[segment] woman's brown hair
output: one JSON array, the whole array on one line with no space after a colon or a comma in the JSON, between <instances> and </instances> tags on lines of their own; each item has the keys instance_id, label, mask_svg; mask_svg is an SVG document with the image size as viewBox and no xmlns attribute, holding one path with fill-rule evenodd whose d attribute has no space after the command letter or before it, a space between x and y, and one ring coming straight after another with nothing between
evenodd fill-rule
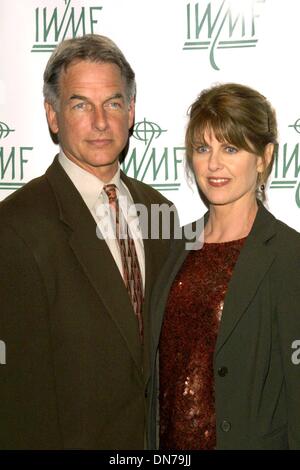
<instances>
[{"instance_id":1,"label":"woman's brown hair","mask_svg":"<svg viewBox=\"0 0 300 470\"><path fill-rule=\"evenodd\" d=\"M264 159L265 148L269 143L277 144L277 125L275 112L271 105L265 97L254 89L240 84L228 83L203 90L189 110L189 122L187 127L185 140L187 161L188 168L193 170L192 159L195 148L202 144L206 144L204 136L206 130L212 130L219 141L229 143L239 148L260 156ZM258 185L264 184L271 172L274 156L274 151L269 165L265 160L265 170L258 175Z\"/></svg>"}]
</instances>

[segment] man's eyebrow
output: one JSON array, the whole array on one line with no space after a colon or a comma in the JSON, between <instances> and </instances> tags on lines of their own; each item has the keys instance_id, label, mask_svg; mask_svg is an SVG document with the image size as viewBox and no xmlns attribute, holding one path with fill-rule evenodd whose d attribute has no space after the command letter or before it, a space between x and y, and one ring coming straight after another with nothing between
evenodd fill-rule
<instances>
[{"instance_id":1,"label":"man's eyebrow","mask_svg":"<svg viewBox=\"0 0 300 470\"><path fill-rule=\"evenodd\" d=\"M124 95L121 93L116 93L108 97L105 101L106 102L115 99L125 99ZM89 101L89 100L86 96L74 94L70 96L69 100L78 100Z\"/></svg>"},{"instance_id":2,"label":"man's eyebrow","mask_svg":"<svg viewBox=\"0 0 300 470\"><path fill-rule=\"evenodd\" d=\"M73 94L75 95L71 95L71 98L70 96L69 100L73 100L74 99L87 101L88 100L87 97L80 95L79 95Z\"/></svg>"},{"instance_id":3,"label":"man's eyebrow","mask_svg":"<svg viewBox=\"0 0 300 470\"><path fill-rule=\"evenodd\" d=\"M115 94L109 97L105 100L105 102L109 101L113 99L123 99L123 100L125 99L123 94L121 93L115 93Z\"/></svg>"}]
</instances>

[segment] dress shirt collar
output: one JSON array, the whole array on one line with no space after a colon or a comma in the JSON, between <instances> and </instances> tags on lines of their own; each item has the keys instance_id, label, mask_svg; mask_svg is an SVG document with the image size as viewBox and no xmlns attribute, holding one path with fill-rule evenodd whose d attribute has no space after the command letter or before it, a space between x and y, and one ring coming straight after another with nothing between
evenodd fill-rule
<instances>
[{"instance_id":1,"label":"dress shirt collar","mask_svg":"<svg viewBox=\"0 0 300 470\"><path fill-rule=\"evenodd\" d=\"M85 202L90 211L93 211L95 205L99 199L105 184L115 184L117 188L120 193L124 193L121 182L120 173L120 165L118 165L117 171L111 180L107 183L105 183L99 179L99 178L85 170L75 163L68 158L66 156L62 150L60 150L59 157L59 161L62 166L73 183Z\"/></svg>"}]
</instances>

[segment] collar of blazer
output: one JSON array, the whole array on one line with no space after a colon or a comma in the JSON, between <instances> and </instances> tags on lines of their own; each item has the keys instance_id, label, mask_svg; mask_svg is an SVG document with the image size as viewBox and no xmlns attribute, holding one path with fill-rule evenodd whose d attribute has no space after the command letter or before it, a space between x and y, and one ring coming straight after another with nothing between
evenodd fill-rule
<instances>
[{"instance_id":1,"label":"collar of blazer","mask_svg":"<svg viewBox=\"0 0 300 470\"><path fill-rule=\"evenodd\" d=\"M54 162L47 170L46 176L53 191L58 208L59 218L64 225L68 236L69 243L83 270L99 296L103 305L112 318L124 339L139 370L141 371L142 361L142 350L139 337L138 326L124 283L115 264L112 260L110 252L105 241L98 238L96 234L96 223L75 187L61 166L56 155ZM134 201L140 202L142 197L129 178L122 174L124 181L132 195ZM148 247L145 246L146 257Z\"/></svg>"},{"instance_id":2,"label":"collar of blazer","mask_svg":"<svg viewBox=\"0 0 300 470\"><path fill-rule=\"evenodd\" d=\"M275 250L270 242L276 234L276 218L258 201L259 208L252 228L240 253L231 278L225 298L222 316L215 351L215 355L217 355L255 295L259 286L275 258Z\"/></svg>"},{"instance_id":3,"label":"collar of blazer","mask_svg":"<svg viewBox=\"0 0 300 470\"><path fill-rule=\"evenodd\" d=\"M276 218L258 201L258 211L254 223L240 254L227 290L215 352L217 354L231 333L243 313L251 301L256 292L258 287L272 263L275 257L275 252L269 242L276 234ZM152 298L152 309L151 318L153 319L152 330L152 339L155 351L157 350L160 333L165 307L170 289L173 281L189 252L190 251L185 249L185 244L181 241L176 240L173 244L169 257L165 265L157 282ZM206 223L208 216L208 211L204 216L204 223ZM165 289L161 289L162 284L165 284Z\"/></svg>"}]
</instances>

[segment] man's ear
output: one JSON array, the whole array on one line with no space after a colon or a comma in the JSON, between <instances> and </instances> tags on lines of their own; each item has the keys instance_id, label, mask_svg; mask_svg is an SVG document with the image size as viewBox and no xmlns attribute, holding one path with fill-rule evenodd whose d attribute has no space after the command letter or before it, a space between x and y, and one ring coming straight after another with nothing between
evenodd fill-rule
<instances>
[{"instance_id":1,"label":"man's ear","mask_svg":"<svg viewBox=\"0 0 300 470\"><path fill-rule=\"evenodd\" d=\"M48 125L53 134L57 134L59 130L58 122L57 117L57 113L54 109L52 105L46 101L45 100L44 105L45 109L47 118Z\"/></svg>"},{"instance_id":2,"label":"man's ear","mask_svg":"<svg viewBox=\"0 0 300 470\"><path fill-rule=\"evenodd\" d=\"M131 98L129 106L128 126L128 129L131 129L134 123L135 113L135 99L133 98Z\"/></svg>"}]
</instances>

